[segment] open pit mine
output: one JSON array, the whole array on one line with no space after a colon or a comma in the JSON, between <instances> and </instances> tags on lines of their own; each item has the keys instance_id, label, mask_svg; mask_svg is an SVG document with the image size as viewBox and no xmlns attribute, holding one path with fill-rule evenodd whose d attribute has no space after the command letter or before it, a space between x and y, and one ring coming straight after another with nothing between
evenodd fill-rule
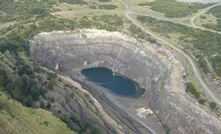
<instances>
[{"instance_id":1,"label":"open pit mine","mask_svg":"<svg viewBox=\"0 0 221 134\"><path fill-rule=\"evenodd\" d=\"M186 94L185 89L185 77L188 71L183 63L176 58L176 54L168 49L158 44L153 44L127 36L118 32L108 32L103 30L85 29L84 30L68 31L58 31L47 33L41 33L35 36L30 42L31 51L30 56L34 63L42 67L57 73L61 78L65 78L74 85L83 93L85 98L91 100L91 103L96 109L94 113L98 119L93 118L89 118L82 116L80 120L89 120L95 124L99 124L103 128L102 133L109 133L160 134L168 133L175 134L203 134L221 134L221 121L212 113L196 102L193 98ZM61 105L63 111L69 115L74 114L76 109L71 102L69 105ZM61 100L55 97L55 102ZM85 111L82 108L82 113Z\"/></svg>"}]
</instances>

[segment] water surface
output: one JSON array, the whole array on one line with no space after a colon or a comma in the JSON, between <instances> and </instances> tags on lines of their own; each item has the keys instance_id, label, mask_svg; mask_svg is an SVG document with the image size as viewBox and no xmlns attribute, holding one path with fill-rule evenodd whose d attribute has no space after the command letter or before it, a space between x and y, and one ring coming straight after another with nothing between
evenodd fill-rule
<instances>
[{"instance_id":1,"label":"water surface","mask_svg":"<svg viewBox=\"0 0 221 134\"><path fill-rule=\"evenodd\" d=\"M82 73L86 78L89 81L96 83L96 84L101 86L112 91L114 93L118 95L125 96L135 96L141 92L141 88L133 81L119 74L115 74L110 70L106 68L102 67L97 67L93 68L90 68L82 70Z\"/></svg>"}]
</instances>

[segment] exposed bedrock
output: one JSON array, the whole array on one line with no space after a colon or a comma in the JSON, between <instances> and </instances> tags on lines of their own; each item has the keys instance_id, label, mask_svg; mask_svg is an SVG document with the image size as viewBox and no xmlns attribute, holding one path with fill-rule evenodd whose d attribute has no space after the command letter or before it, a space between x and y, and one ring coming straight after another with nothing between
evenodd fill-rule
<instances>
[{"instance_id":1,"label":"exposed bedrock","mask_svg":"<svg viewBox=\"0 0 221 134\"><path fill-rule=\"evenodd\" d=\"M106 110L105 110L111 118L117 122L117 126L112 126L113 129L118 129L118 132L122 132L128 131L134 133L165 133L167 132L176 134L179 133L221 133L221 124L219 119L194 102L195 101L185 94L183 85L182 85L184 70L181 63L175 59L173 55L165 50L161 47L156 45L151 45L147 43L142 43L133 38L124 35L117 32L110 32L99 30L80 30L82 31L70 32L61 32L43 33L36 35L30 43L31 49L31 56L34 61L40 65L49 69L68 76L83 83L88 89L89 93L99 101ZM144 94L135 98L118 96L112 93L108 90L102 88L93 83L86 81L81 73L81 70L89 67L106 67L120 74L124 75L137 82L139 86L145 89ZM181 74L177 76L178 72ZM176 70L176 75L174 73Z\"/></svg>"}]
</instances>

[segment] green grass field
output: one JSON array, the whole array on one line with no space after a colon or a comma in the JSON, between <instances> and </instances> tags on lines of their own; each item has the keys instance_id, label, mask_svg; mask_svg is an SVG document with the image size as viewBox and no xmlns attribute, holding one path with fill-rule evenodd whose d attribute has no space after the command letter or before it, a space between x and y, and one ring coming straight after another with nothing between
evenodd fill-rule
<instances>
[{"instance_id":1,"label":"green grass field","mask_svg":"<svg viewBox=\"0 0 221 134\"><path fill-rule=\"evenodd\" d=\"M67 127L68 126L59 119L54 116L53 116L51 112L46 111L42 109L33 109L22 106L21 104L8 98L3 92L0 92L0 133L3 134L54 134L72 134L76 133L72 131Z\"/></svg>"},{"instance_id":2,"label":"green grass field","mask_svg":"<svg viewBox=\"0 0 221 134\"><path fill-rule=\"evenodd\" d=\"M164 13L166 17L177 18L179 18L191 15L194 13L195 13L200 9L207 7L209 5L199 4L187 4L179 2L176 2L176 0L155 0L154 2L146 3L146 5L150 6L151 9L158 12L163 13Z\"/></svg>"},{"instance_id":3,"label":"green grass field","mask_svg":"<svg viewBox=\"0 0 221 134\"><path fill-rule=\"evenodd\" d=\"M213 14L209 13L205 13L199 17L198 16L195 20L196 25L199 26L203 27L207 27L210 28L208 27L209 25L213 26L217 25L217 19Z\"/></svg>"},{"instance_id":4,"label":"green grass field","mask_svg":"<svg viewBox=\"0 0 221 134\"><path fill-rule=\"evenodd\" d=\"M116 0L113 0L105 2L101 2L97 0L85 0L86 4L83 5L66 3L60 3L53 6L50 13L55 16L58 17L68 19L78 19L84 17L90 17L94 15L99 16L106 14L104 15L111 15L115 14L118 15L122 15L123 9L123 5Z\"/></svg>"},{"instance_id":5,"label":"green grass field","mask_svg":"<svg viewBox=\"0 0 221 134\"><path fill-rule=\"evenodd\" d=\"M206 23L208 24L204 24L202 25L208 28L215 29L213 30L221 31L221 6L216 6L218 7L215 7L209 10L206 14L208 15L208 14L212 16L213 16L213 20L217 22L215 23L213 23L213 21Z\"/></svg>"}]
</instances>

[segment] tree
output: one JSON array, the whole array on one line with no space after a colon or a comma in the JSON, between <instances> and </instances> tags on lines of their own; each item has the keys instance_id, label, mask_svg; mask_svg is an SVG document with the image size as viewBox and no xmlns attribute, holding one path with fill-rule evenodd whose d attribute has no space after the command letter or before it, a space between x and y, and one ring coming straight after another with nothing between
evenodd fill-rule
<instances>
[{"instance_id":1,"label":"tree","mask_svg":"<svg viewBox=\"0 0 221 134\"><path fill-rule=\"evenodd\" d=\"M20 100L21 102L22 98L22 93L18 88L14 88L16 89L12 90L12 95L13 99L18 100Z\"/></svg>"},{"instance_id":2,"label":"tree","mask_svg":"<svg viewBox=\"0 0 221 134\"><path fill-rule=\"evenodd\" d=\"M5 87L7 84L9 80L8 79L7 74L4 70L0 70L0 86Z\"/></svg>"},{"instance_id":3,"label":"tree","mask_svg":"<svg viewBox=\"0 0 221 134\"><path fill-rule=\"evenodd\" d=\"M186 91L191 93L197 98L201 97L200 96L200 94L197 90L192 83L188 82L186 86Z\"/></svg>"},{"instance_id":4,"label":"tree","mask_svg":"<svg viewBox=\"0 0 221 134\"><path fill-rule=\"evenodd\" d=\"M40 92L37 87L33 86L30 88L30 90L29 94L32 96L33 100L38 100L40 95Z\"/></svg>"},{"instance_id":5,"label":"tree","mask_svg":"<svg viewBox=\"0 0 221 134\"><path fill-rule=\"evenodd\" d=\"M15 86L20 89L24 88L27 83L26 82L26 78L22 77L18 77L15 82Z\"/></svg>"},{"instance_id":6,"label":"tree","mask_svg":"<svg viewBox=\"0 0 221 134\"><path fill-rule=\"evenodd\" d=\"M53 102L55 101L54 97L51 97L50 101L51 99L51 102Z\"/></svg>"},{"instance_id":7,"label":"tree","mask_svg":"<svg viewBox=\"0 0 221 134\"><path fill-rule=\"evenodd\" d=\"M32 102L33 101L32 96L28 95L26 102L27 107L28 106L31 106Z\"/></svg>"},{"instance_id":8,"label":"tree","mask_svg":"<svg viewBox=\"0 0 221 134\"><path fill-rule=\"evenodd\" d=\"M44 101L41 101L40 104L40 108L44 109L45 107Z\"/></svg>"},{"instance_id":9,"label":"tree","mask_svg":"<svg viewBox=\"0 0 221 134\"><path fill-rule=\"evenodd\" d=\"M199 103L203 105L206 101L205 99L201 99L200 98Z\"/></svg>"},{"instance_id":10,"label":"tree","mask_svg":"<svg viewBox=\"0 0 221 134\"><path fill-rule=\"evenodd\" d=\"M216 107L216 103L215 102L211 102L210 104L210 108L213 109L217 108Z\"/></svg>"},{"instance_id":11,"label":"tree","mask_svg":"<svg viewBox=\"0 0 221 134\"><path fill-rule=\"evenodd\" d=\"M47 102L47 109L50 109L51 107L51 103L49 102Z\"/></svg>"},{"instance_id":12,"label":"tree","mask_svg":"<svg viewBox=\"0 0 221 134\"><path fill-rule=\"evenodd\" d=\"M47 85L49 90L52 90L54 86L54 82L55 81L51 80L47 83L49 84Z\"/></svg>"}]
</instances>

